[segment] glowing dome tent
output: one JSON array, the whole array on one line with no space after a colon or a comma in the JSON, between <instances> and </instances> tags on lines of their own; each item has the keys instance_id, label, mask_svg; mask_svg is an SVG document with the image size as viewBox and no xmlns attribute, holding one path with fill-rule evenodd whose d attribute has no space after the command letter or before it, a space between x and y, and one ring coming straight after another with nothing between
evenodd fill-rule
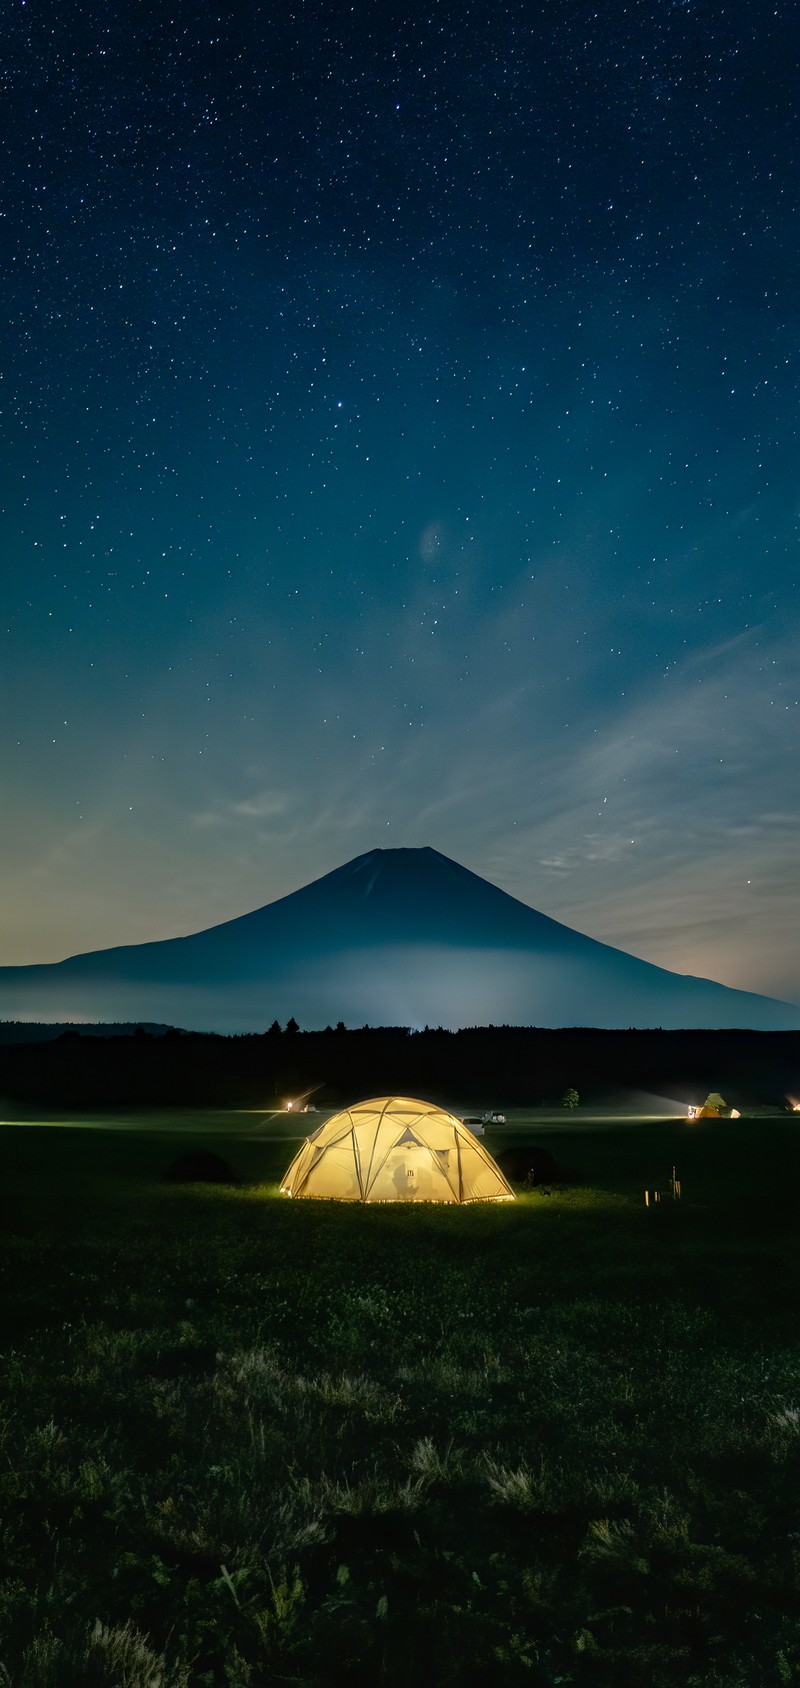
<instances>
[{"instance_id":1,"label":"glowing dome tent","mask_svg":"<svg viewBox=\"0 0 800 1688\"><path fill-rule=\"evenodd\" d=\"M282 1181L281 1193L294 1197L369 1202L409 1201L464 1204L477 1201L514 1201L513 1193L490 1154L463 1124L451 1114L423 1101L404 1097L385 1097L361 1102L334 1115L305 1141Z\"/></svg>"}]
</instances>

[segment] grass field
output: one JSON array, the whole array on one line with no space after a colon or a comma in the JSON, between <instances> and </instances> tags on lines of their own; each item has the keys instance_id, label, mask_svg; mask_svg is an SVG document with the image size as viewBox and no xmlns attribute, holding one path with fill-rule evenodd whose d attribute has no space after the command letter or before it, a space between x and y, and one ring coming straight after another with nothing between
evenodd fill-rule
<instances>
[{"instance_id":1,"label":"grass field","mask_svg":"<svg viewBox=\"0 0 800 1688\"><path fill-rule=\"evenodd\" d=\"M257 1114L125 1115L25 1122L6 1104L0 1129L2 1376L0 1487L0 1682L19 1688L176 1688L180 1685L354 1684L707 1685L744 1688L800 1683L800 1295L795 1244L800 1125L791 1119L725 1122L511 1119L489 1148L530 1136L582 1175L577 1187L522 1194L514 1206L365 1208L280 1200L276 1182L295 1151L293 1132L319 1123ZM175 1155L194 1145L217 1148L241 1173L239 1188L165 1186L160 1176ZM683 1201L646 1211L643 1188L664 1183L674 1162L683 1185Z\"/></svg>"}]
</instances>

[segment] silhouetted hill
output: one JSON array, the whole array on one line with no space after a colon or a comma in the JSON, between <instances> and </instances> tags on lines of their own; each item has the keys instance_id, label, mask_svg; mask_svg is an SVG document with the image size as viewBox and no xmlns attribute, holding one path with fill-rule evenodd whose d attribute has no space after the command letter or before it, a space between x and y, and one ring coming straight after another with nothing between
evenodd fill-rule
<instances>
[{"instance_id":1,"label":"silhouetted hill","mask_svg":"<svg viewBox=\"0 0 800 1688\"><path fill-rule=\"evenodd\" d=\"M433 849L374 850L264 908L191 936L89 953L56 964L0 969L0 1012L15 1019L154 1020L219 1031L247 1031L293 1015L308 1028L342 1019L349 1023L463 1026L501 1023L545 1026L734 1027L786 1029L800 1026L800 1008L661 969L589 938L532 909Z\"/></svg>"},{"instance_id":2,"label":"silhouetted hill","mask_svg":"<svg viewBox=\"0 0 800 1688\"><path fill-rule=\"evenodd\" d=\"M126 1036L163 1036L169 1028L164 1025L146 1022L112 1023L38 1022L0 1021L0 1045L48 1042L63 1036L117 1037Z\"/></svg>"}]
</instances>

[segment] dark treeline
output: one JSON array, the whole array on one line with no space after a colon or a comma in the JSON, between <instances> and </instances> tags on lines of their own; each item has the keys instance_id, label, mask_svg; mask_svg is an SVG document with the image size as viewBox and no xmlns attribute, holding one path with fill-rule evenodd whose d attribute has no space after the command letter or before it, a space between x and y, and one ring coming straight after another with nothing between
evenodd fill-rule
<instances>
[{"instance_id":1,"label":"dark treeline","mask_svg":"<svg viewBox=\"0 0 800 1688\"><path fill-rule=\"evenodd\" d=\"M111 1022L100 1024L71 1023L67 1022L56 1024L40 1022L0 1021L0 1045L49 1042L68 1031L94 1037L130 1037L141 1031L156 1035L162 1035L170 1028L156 1022Z\"/></svg>"},{"instance_id":2,"label":"dark treeline","mask_svg":"<svg viewBox=\"0 0 800 1688\"><path fill-rule=\"evenodd\" d=\"M48 1042L9 1044L0 1049L0 1093L4 1098L66 1107L144 1105L274 1108L311 1091L317 1105L336 1105L380 1094L410 1094L446 1104L494 1107L556 1103L568 1086L576 1088L584 1102L602 1102L637 1090L684 1104L716 1088L734 1106L780 1105L787 1094L800 1094L800 1032L551 1029L491 1027L448 1032L440 1029L371 1028L306 1032L292 1029L275 1028L261 1035L221 1036L170 1031L155 1037L142 1028L132 1035L98 1037L71 1030Z\"/></svg>"}]
</instances>

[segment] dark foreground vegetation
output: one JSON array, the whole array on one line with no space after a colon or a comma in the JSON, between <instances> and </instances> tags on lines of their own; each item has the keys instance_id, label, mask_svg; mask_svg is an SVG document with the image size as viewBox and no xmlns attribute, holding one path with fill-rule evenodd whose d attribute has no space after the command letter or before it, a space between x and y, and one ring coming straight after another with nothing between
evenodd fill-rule
<instances>
[{"instance_id":1,"label":"dark foreground vegetation","mask_svg":"<svg viewBox=\"0 0 800 1688\"><path fill-rule=\"evenodd\" d=\"M800 1681L800 1369L795 1231L798 1127L795 1121L673 1123L590 1131L569 1127L536 1141L583 1172L583 1187L527 1192L513 1207L367 1209L280 1200L274 1184L296 1145L262 1138L260 1118L202 1123L172 1116L1 1128L0 1682L15 1688L262 1688L274 1684L549 1684L776 1688ZM196 1147L232 1161L241 1181L236 1187L169 1184L162 1175L176 1157ZM684 1199L645 1211L641 1190L664 1180L675 1162Z\"/></svg>"},{"instance_id":2,"label":"dark foreground vegetation","mask_svg":"<svg viewBox=\"0 0 800 1688\"><path fill-rule=\"evenodd\" d=\"M560 1030L514 1027L469 1028L453 1033L440 1029L370 1028L301 1032L292 1022L259 1035L225 1036L128 1028L68 1029L47 1041L27 1041L24 1027L0 1026L0 1095L65 1106L172 1105L268 1107L287 1097L313 1090L316 1103L335 1106L358 1098L389 1093L415 1095L446 1103L497 1104L498 1075L502 1075L502 1101L508 1106L558 1101L567 1087L575 1087L584 1100L639 1090L685 1103L720 1088L731 1106L780 1105L788 1091L800 1089L800 1032L595 1030L583 1028Z\"/></svg>"}]
</instances>

